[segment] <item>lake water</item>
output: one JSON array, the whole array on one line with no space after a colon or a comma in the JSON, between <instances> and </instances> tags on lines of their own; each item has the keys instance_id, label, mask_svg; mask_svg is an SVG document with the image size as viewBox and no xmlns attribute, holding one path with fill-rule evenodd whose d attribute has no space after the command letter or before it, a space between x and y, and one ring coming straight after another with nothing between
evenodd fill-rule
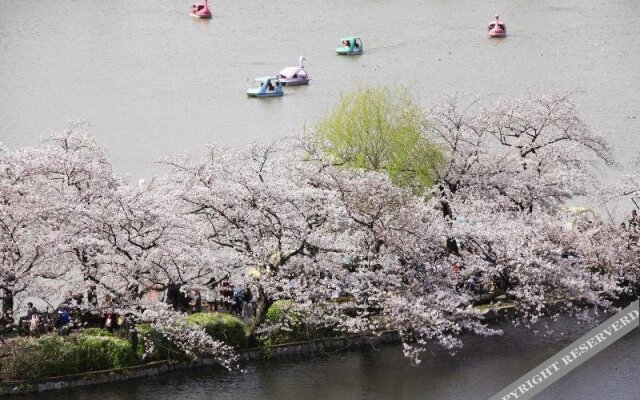
<instances>
[{"instance_id":1,"label":"lake water","mask_svg":"<svg viewBox=\"0 0 640 400\"><path fill-rule=\"evenodd\" d=\"M640 107L640 2L636 0L599 1L593 0L484 1L416 0L344 0L268 2L212 1L213 19L201 21L187 16L190 1L64 0L34 2L0 0L0 141L12 148L36 144L42 136L65 128L67 119L89 121L89 130L107 150L118 172L131 174L135 179L162 172L155 159L181 151L199 155L205 142L239 146L254 140L269 139L311 126L337 102L341 92L363 84L407 84L425 109L449 94L460 92L499 100L526 93L547 93L560 90L582 90L575 96L590 125L610 138L621 161L628 161L639 153ZM299 55L306 55L311 85L287 89L285 97L264 100L248 99L244 93L255 77L277 73L283 67L296 65ZM359 57L337 56L333 50L341 37L352 34L362 36L366 53ZM485 27L495 13L501 13L510 34L504 41L486 38Z\"/></svg>"},{"instance_id":2,"label":"lake water","mask_svg":"<svg viewBox=\"0 0 640 400\"><path fill-rule=\"evenodd\" d=\"M267 400L486 400L588 331L590 327L577 325L573 321L564 318L551 325L556 332L548 337L523 328L507 327L504 336L487 338L471 337L465 338L465 347L454 356L435 346L418 367L412 367L397 345L362 351L341 352L327 355L297 357L247 364L245 374L231 374L219 369L202 369L174 373L153 378L128 381L120 384L96 386L29 396L33 400L208 400L212 399ZM638 400L640 396L640 329L636 329L573 371L537 396L535 400Z\"/></svg>"}]
</instances>

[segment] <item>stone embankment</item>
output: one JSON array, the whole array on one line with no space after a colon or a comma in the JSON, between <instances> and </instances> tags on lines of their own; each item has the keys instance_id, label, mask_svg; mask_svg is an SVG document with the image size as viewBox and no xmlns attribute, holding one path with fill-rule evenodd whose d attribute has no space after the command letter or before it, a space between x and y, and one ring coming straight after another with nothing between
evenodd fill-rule
<instances>
[{"instance_id":1,"label":"stone embankment","mask_svg":"<svg viewBox=\"0 0 640 400\"><path fill-rule=\"evenodd\" d=\"M91 372L25 381L0 382L0 395L22 394L77 387L98 384L112 383L132 379L154 376L174 371L196 368L215 364L214 360L208 359L204 359L194 362L159 361L126 368ZM396 331L386 331L376 334L338 337L291 343L270 347L267 354L262 348L253 348L244 350L240 354L241 360L250 361L270 357L276 358L288 356L301 355L319 354L366 346L398 342L399 338Z\"/></svg>"}]
</instances>

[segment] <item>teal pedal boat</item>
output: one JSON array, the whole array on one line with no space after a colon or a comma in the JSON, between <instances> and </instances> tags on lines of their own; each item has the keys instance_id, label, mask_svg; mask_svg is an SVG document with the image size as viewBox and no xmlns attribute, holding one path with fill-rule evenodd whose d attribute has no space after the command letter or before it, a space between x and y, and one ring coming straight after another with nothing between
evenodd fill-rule
<instances>
[{"instance_id":1,"label":"teal pedal boat","mask_svg":"<svg viewBox=\"0 0 640 400\"><path fill-rule=\"evenodd\" d=\"M363 54L364 50L362 41L359 37L353 36L351 37L342 38L339 46L335 50L337 54L344 55L358 55Z\"/></svg>"}]
</instances>

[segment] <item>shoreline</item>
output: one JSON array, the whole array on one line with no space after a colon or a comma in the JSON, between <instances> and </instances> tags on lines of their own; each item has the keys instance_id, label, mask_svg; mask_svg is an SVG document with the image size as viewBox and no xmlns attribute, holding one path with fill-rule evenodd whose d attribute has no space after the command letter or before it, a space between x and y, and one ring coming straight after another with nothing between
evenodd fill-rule
<instances>
[{"instance_id":1,"label":"shoreline","mask_svg":"<svg viewBox=\"0 0 640 400\"><path fill-rule=\"evenodd\" d=\"M24 394L35 393L93 385L119 382L127 380L156 376L175 371L191 369L214 365L217 363L212 359L205 358L195 361L155 361L134 366L115 369L96 371L30 380L0 382L0 395L5 396L9 395L16 396ZM254 361L267 358L278 358L297 355L308 355L326 352L339 351L371 345L399 343L399 337L397 331L384 331L377 334L350 335L334 338L325 338L299 342L295 342L271 346L267 354L261 347L248 348L239 352L241 361Z\"/></svg>"},{"instance_id":2,"label":"shoreline","mask_svg":"<svg viewBox=\"0 0 640 400\"><path fill-rule=\"evenodd\" d=\"M0 396L19 396L23 394L38 393L47 391L118 382L134 379L156 376L175 371L193 369L215 365L215 361L209 357L193 361L181 361L171 360L155 361L128 367L96 371L22 381L14 381L0 382ZM400 342L398 332L394 330L388 330L374 333L347 335L333 338L322 338L288 343L270 346L267 351L261 347L253 347L239 351L240 360L247 362L264 359L342 351L348 349L361 348L367 345L396 344ZM505 301L498 301L489 308L483 311L485 322L490 325L506 322L513 315L516 304ZM572 300L558 300L549 304L549 307L557 307L559 303ZM625 305L628 299L618 301Z\"/></svg>"}]
</instances>

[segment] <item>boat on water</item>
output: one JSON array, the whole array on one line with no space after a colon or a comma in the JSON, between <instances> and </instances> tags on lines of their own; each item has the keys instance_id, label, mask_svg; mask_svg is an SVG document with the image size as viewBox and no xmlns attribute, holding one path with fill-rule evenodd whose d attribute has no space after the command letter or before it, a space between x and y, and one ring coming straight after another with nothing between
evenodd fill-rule
<instances>
[{"instance_id":1,"label":"boat on water","mask_svg":"<svg viewBox=\"0 0 640 400\"><path fill-rule=\"evenodd\" d=\"M260 98L267 97L276 97L284 95L283 85L277 77L270 76L268 77L264 77L256 78L253 83L251 87L247 91L247 96L252 97L256 97Z\"/></svg>"},{"instance_id":2,"label":"boat on water","mask_svg":"<svg viewBox=\"0 0 640 400\"><path fill-rule=\"evenodd\" d=\"M296 67L288 67L281 70L276 76L284 86L285 85L289 86L309 84L310 78L307 72L304 67L303 62L307 59L303 56L299 56L299 65Z\"/></svg>"},{"instance_id":3,"label":"boat on water","mask_svg":"<svg viewBox=\"0 0 640 400\"><path fill-rule=\"evenodd\" d=\"M208 6L208 0L204 0L204 3L193 3L191 11L189 15L196 18L211 18L212 14Z\"/></svg>"},{"instance_id":4,"label":"boat on water","mask_svg":"<svg viewBox=\"0 0 640 400\"><path fill-rule=\"evenodd\" d=\"M506 25L502 22L500 21L499 16L500 15L495 15L495 20L490 22L488 25L488 36L491 37L505 37L507 33L506 30Z\"/></svg>"},{"instance_id":5,"label":"boat on water","mask_svg":"<svg viewBox=\"0 0 640 400\"><path fill-rule=\"evenodd\" d=\"M335 50L337 54L342 55L358 55L363 54L364 50L362 41L359 37L355 36L347 37L341 39L341 43Z\"/></svg>"}]
</instances>

